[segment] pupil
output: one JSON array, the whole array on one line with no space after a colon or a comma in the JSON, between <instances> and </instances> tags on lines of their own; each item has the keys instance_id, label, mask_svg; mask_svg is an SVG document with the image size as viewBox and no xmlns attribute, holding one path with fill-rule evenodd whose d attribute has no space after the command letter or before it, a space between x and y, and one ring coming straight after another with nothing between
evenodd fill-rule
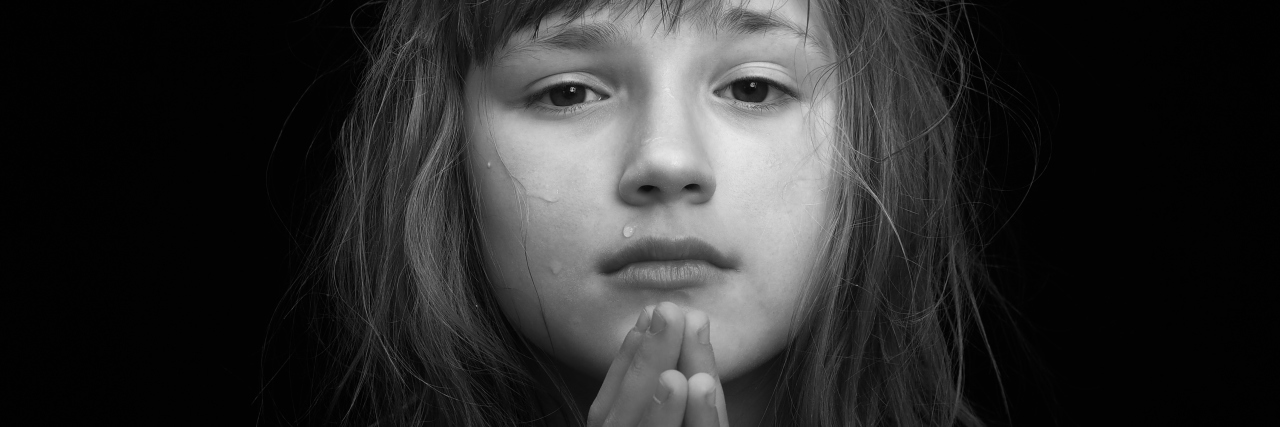
<instances>
[{"instance_id":1,"label":"pupil","mask_svg":"<svg viewBox=\"0 0 1280 427\"><path fill-rule=\"evenodd\" d=\"M734 99L745 102L758 103L762 102L767 98L769 86L766 82L747 80L736 82L732 85L732 90Z\"/></svg>"},{"instance_id":2,"label":"pupil","mask_svg":"<svg viewBox=\"0 0 1280 427\"><path fill-rule=\"evenodd\" d=\"M554 106L568 106L585 102L586 88L580 85L566 85L555 89L550 92L550 100Z\"/></svg>"}]
</instances>

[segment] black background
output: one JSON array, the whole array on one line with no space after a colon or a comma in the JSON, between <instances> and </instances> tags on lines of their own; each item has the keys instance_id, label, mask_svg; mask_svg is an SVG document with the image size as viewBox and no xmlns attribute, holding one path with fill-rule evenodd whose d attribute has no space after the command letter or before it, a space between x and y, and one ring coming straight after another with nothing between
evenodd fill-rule
<instances>
[{"instance_id":1,"label":"black background","mask_svg":"<svg viewBox=\"0 0 1280 427\"><path fill-rule=\"evenodd\" d=\"M5 240L15 253L6 263L12 353L19 355L7 382L20 393L13 416L57 422L279 425L305 396L309 350L288 315L287 289L298 281L332 171L331 143L355 91L361 46L380 9L347 1L285 5L59 5L53 10L13 14L9 67L19 73L7 85L8 152L10 229ZM1012 109L991 118L991 171L1002 188L991 200L1013 215L991 249L1004 290L1018 312L1022 342L1000 325L993 344L1002 364L1014 425L1234 424L1254 420L1274 401L1272 368L1261 351L1271 339L1273 281L1260 278L1275 235L1265 208L1273 198L1270 147L1276 139L1261 132L1264 119L1275 116L1275 86L1263 65L1273 49L1249 11L1205 8L1190 2L1169 2L1150 8L984 0L973 6L972 20L985 72L998 82L996 97ZM999 408L999 390L975 380L978 402L986 408Z\"/></svg>"}]
</instances>

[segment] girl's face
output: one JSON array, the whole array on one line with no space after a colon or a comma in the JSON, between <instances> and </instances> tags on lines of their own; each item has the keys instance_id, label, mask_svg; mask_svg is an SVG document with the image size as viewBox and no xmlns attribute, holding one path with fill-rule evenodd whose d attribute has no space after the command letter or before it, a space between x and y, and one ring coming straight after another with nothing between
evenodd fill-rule
<instances>
[{"instance_id":1,"label":"girl's face","mask_svg":"<svg viewBox=\"0 0 1280 427\"><path fill-rule=\"evenodd\" d=\"M803 33L819 34L822 23L808 15L805 1L758 0L722 8L722 13L702 19L684 16L676 28L667 28L656 8L646 14L605 9L568 23L553 16L542 23L535 39L532 31L519 32L485 68L472 68L466 78L468 161L477 186L489 277L505 317L538 347L580 372L602 379L624 336L645 306L667 301L706 312L711 320L711 337L721 378L730 380L759 366L785 347L798 298L807 283L826 219L834 100L822 76L828 63L820 41Z\"/></svg>"}]
</instances>

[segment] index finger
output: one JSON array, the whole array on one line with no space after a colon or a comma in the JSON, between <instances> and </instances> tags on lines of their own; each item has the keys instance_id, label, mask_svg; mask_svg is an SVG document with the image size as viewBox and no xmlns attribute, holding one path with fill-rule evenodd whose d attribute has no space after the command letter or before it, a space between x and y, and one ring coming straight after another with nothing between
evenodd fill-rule
<instances>
[{"instance_id":1,"label":"index finger","mask_svg":"<svg viewBox=\"0 0 1280 427\"><path fill-rule=\"evenodd\" d=\"M588 412L589 425L599 425L605 420L621 386L622 379L625 375L628 368L632 363L634 356L642 341L651 321L650 317L654 306L649 306L642 310L637 320L636 326L628 332L620 349L611 364L601 387ZM598 422L592 423L593 419Z\"/></svg>"},{"instance_id":2,"label":"index finger","mask_svg":"<svg viewBox=\"0 0 1280 427\"><path fill-rule=\"evenodd\" d=\"M713 350L710 343L710 319L704 312L690 309L685 315L685 329L677 369L683 373L689 378L698 373L706 373L718 379L715 363Z\"/></svg>"},{"instance_id":3,"label":"index finger","mask_svg":"<svg viewBox=\"0 0 1280 427\"><path fill-rule=\"evenodd\" d=\"M714 382L714 410L719 425L728 426L727 411L723 389L715 362L714 352L710 340L711 324L709 316L700 310L690 310L686 313L684 338L681 347L681 355L676 368L690 379L699 374L707 374ZM695 397L691 394L690 401L701 401L700 397ZM700 385L703 382L694 382Z\"/></svg>"}]
</instances>

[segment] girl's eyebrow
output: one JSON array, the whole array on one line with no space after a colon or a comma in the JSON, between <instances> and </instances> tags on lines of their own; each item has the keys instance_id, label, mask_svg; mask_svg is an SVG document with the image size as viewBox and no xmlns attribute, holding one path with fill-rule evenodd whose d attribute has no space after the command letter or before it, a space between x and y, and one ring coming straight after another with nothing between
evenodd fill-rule
<instances>
[{"instance_id":1,"label":"girl's eyebrow","mask_svg":"<svg viewBox=\"0 0 1280 427\"><path fill-rule=\"evenodd\" d=\"M519 51L537 50L598 51L625 44L624 31L614 22L595 22L593 23L576 23L553 27L559 30L542 37L516 44L509 49L501 58ZM826 46L818 38L810 36L806 30L790 20L770 14L764 14L739 7L733 7L720 14L710 26L716 31L725 31L737 35L756 35L774 32L779 32L798 37L805 41L807 47L815 50L823 56L827 56ZM709 27L700 19L695 26L704 28Z\"/></svg>"},{"instance_id":2,"label":"girl's eyebrow","mask_svg":"<svg viewBox=\"0 0 1280 427\"><path fill-rule=\"evenodd\" d=\"M566 25L560 30L517 47L518 50L531 49L554 50L595 51L624 43L623 31L613 22L599 22L582 24Z\"/></svg>"},{"instance_id":3,"label":"girl's eyebrow","mask_svg":"<svg viewBox=\"0 0 1280 427\"><path fill-rule=\"evenodd\" d=\"M763 34L773 32L781 32L801 38L805 43L807 48L815 50L824 57L829 57L829 51L825 43L820 39L809 34L807 26L803 27L792 21L772 14L764 14L740 7L732 7L720 16L715 25L717 29L740 35L746 35Z\"/></svg>"}]
</instances>

